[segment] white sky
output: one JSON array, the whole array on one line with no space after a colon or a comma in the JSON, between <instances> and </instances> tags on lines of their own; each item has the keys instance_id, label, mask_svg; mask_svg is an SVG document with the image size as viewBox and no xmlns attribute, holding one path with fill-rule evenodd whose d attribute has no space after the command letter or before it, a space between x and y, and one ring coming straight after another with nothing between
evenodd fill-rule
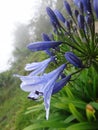
<instances>
[{"instance_id":1,"label":"white sky","mask_svg":"<svg viewBox=\"0 0 98 130\"><path fill-rule=\"evenodd\" d=\"M0 72L8 68L9 64L8 63L9 58L11 58L11 53L13 49L13 45L12 47L13 41L13 33L12 35L13 30L15 27L15 23L19 22L24 23L26 23L29 19L33 17L33 14L34 16L36 12L36 8L38 8L40 4L40 0L0 0Z\"/></svg>"}]
</instances>

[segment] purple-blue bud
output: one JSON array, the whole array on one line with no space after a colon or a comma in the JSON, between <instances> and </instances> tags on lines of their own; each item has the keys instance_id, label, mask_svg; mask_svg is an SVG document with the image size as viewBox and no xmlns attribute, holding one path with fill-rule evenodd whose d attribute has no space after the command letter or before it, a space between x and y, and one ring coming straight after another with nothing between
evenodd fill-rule
<instances>
[{"instance_id":1,"label":"purple-blue bud","mask_svg":"<svg viewBox=\"0 0 98 130\"><path fill-rule=\"evenodd\" d=\"M60 26L60 24L55 14L51 8L49 7L46 8L47 13L49 16L51 21L57 25L59 28Z\"/></svg>"},{"instance_id":2,"label":"purple-blue bud","mask_svg":"<svg viewBox=\"0 0 98 130\"><path fill-rule=\"evenodd\" d=\"M78 5L80 1L81 2L83 3L84 11L87 13L91 13L92 9L91 11L91 5L90 0L73 0L76 5L78 6L80 5ZM94 0L96 1L98 0Z\"/></svg>"},{"instance_id":3,"label":"purple-blue bud","mask_svg":"<svg viewBox=\"0 0 98 130\"><path fill-rule=\"evenodd\" d=\"M74 66L79 68L83 68L83 65L81 60L72 52L66 52L65 55L66 60L70 63L74 65Z\"/></svg>"},{"instance_id":4,"label":"purple-blue bud","mask_svg":"<svg viewBox=\"0 0 98 130\"><path fill-rule=\"evenodd\" d=\"M42 34L42 40L45 41L51 41L51 40L47 34L43 33Z\"/></svg>"},{"instance_id":5,"label":"purple-blue bud","mask_svg":"<svg viewBox=\"0 0 98 130\"><path fill-rule=\"evenodd\" d=\"M98 18L98 0L93 0L93 4L94 8L97 18Z\"/></svg>"},{"instance_id":6,"label":"purple-blue bud","mask_svg":"<svg viewBox=\"0 0 98 130\"><path fill-rule=\"evenodd\" d=\"M70 6L68 2L66 1L64 1L64 6L67 12L71 17L72 15L72 11Z\"/></svg>"},{"instance_id":7,"label":"purple-blue bud","mask_svg":"<svg viewBox=\"0 0 98 130\"><path fill-rule=\"evenodd\" d=\"M31 43L26 47L30 50L33 51L37 51L46 50L52 48L54 48L60 45L62 42L52 41L41 41L37 42Z\"/></svg>"},{"instance_id":8,"label":"purple-blue bud","mask_svg":"<svg viewBox=\"0 0 98 130\"><path fill-rule=\"evenodd\" d=\"M69 21L65 21L65 26L70 32L70 22Z\"/></svg>"},{"instance_id":9,"label":"purple-blue bud","mask_svg":"<svg viewBox=\"0 0 98 130\"><path fill-rule=\"evenodd\" d=\"M75 17L77 18L79 14L79 11L78 10L74 10Z\"/></svg>"},{"instance_id":10,"label":"purple-blue bud","mask_svg":"<svg viewBox=\"0 0 98 130\"><path fill-rule=\"evenodd\" d=\"M78 4L78 6L82 14L83 14L84 10L83 3L80 1Z\"/></svg>"},{"instance_id":11,"label":"purple-blue bud","mask_svg":"<svg viewBox=\"0 0 98 130\"><path fill-rule=\"evenodd\" d=\"M78 17L78 25L80 29L84 29L84 16L79 14Z\"/></svg>"},{"instance_id":12,"label":"purple-blue bud","mask_svg":"<svg viewBox=\"0 0 98 130\"><path fill-rule=\"evenodd\" d=\"M71 75L69 75L65 77L59 81L55 83L52 93L52 95L58 92L70 81L71 77Z\"/></svg>"},{"instance_id":13,"label":"purple-blue bud","mask_svg":"<svg viewBox=\"0 0 98 130\"><path fill-rule=\"evenodd\" d=\"M91 16L87 15L89 16L85 16L85 20L88 25L91 25L92 24L92 20Z\"/></svg>"},{"instance_id":14,"label":"purple-blue bud","mask_svg":"<svg viewBox=\"0 0 98 130\"><path fill-rule=\"evenodd\" d=\"M42 40L45 41L51 41L51 40L47 34L43 33L42 34ZM46 54L48 54L50 57L53 56L53 54L51 50L49 49L47 49L45 50Z\"/></svg>"},{"instance_id":15,"label":"purple-blue bud","mask_svg":"<svg viewBox=\"0 0 98 130\"><path fill-rule=\"evenodd\" d=\"M56 9L55 11L54 9L54 12L58 19L59 19L64 23L65 23L65 19L63 15L60 11Z\"/></svg>"}]
</instances>

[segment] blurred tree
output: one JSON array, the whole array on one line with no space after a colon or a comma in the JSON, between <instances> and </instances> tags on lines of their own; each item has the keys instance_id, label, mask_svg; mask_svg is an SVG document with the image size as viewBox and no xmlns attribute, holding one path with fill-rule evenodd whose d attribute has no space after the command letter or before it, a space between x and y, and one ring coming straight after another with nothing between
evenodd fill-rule
<instances>
[{"instance_id":1,"label":"blurred tree","mask_svg":"<svg viewBox=\"0 0 98 130\"><path fill-rule=\"evenodd\" d=\"M29 52L26 48L26 46L30 41L30 36L28 26L29 25L18 23L14 32L14 44L13 42L14 48L13 54L14 58L14 61L18 59L22 59L20 58L26 56L30 53Z\"/></svg>"},{"instance_id":2,"label":"blurred tree","mask_svg":"<svg viewBox=\"0 0 98 130\"><path fill-rule=\"evenodd\" d=\"M46 7L48 6L52 8L54 8L56 4L56 0L52 1L52 0L45 1L47 0L43 0L42 2L41 0L40 7L41 8L39 8L35 17L36 18L32 18L30 21L29 26L31 36L31 40L34 41L39 40L41 38L41 34L42 32L49 33L51 28L50 22L46 12Z\"/></svg>"},{"instance_id":3,"label":"blurred tree","mask_svg":"<svg viewBox=\"0 0 98 130\"><path fill-rule=\"evenodd\" d=\"M21 48L25 47L28 43L29 41L30 43L30 36L29 32L28 25L21 23L23 24L19 23L16 25L16 28L14 32L14 47L17 48L21 49Z\"/></svg>"}]
</instances>

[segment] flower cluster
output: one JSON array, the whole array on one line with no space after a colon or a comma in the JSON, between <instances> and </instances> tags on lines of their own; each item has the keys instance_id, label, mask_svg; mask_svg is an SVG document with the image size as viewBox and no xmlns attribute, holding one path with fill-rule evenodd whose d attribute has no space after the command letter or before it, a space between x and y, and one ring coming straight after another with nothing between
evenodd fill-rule
<instances>
[{"instance_id":1,"label":"flower cluster","mask_svg":"<svg viewBox=\"0 0 98 130\"><path fill-rule=\"evenodd\" d=\"M71 81L72 76L77 73L84 69L89 67L93 64L97 64L98 50L97 45L98 47L98 40L97 35L95 32L95 22L94 17L96 13L97 18L98 16L98 2L97 0L93 0L93 2L90 0L73 0L76 6L75 5L75 9L73 12L68 2L64 0L64 8L68 15L66 19L62 13L58 10L57 9L53 11L50 7L45 8L50 19L50 23L52 24L53 28L53 32L51 37L44 33L42 35L42 41L40 41L28 44L27 48L32 51L45 51L49 56L49 58L41 62L37 62L31 63L26 65L25 68L26 71L30 71L30 74L26 76L23 76L15 74L16 77L19 77L22 82L20 86L23 91L29 92L28 98L35 100L39 100L43 98L46 112L46 120L49 117L50 101L52 95L58 92L70 81ZM56 63L58 63L58 67L54 70L48 73L45 73L45 70L51 62ZM75 72L69 72L71 73L67 75L65 74L67 67L75 67ZM54 38L56 37L57 39ZM94 13L95 10L95 14Z\"/></svg>"}]
</instances>

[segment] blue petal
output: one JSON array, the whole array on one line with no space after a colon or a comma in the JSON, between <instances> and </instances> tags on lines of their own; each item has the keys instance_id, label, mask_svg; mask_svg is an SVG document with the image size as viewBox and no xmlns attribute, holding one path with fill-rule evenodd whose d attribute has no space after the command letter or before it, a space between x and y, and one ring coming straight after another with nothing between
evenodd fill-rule
<instances>
[{"instance_id":1,"label":"blue petal","mask_svg":"<svg viewBox=\"0 0 98 130\"><path fill-rule=\"evenodd\" d=\"M46 8L47 13L52 21L59 27L60 27L60 24L55 14L51 8L49 7Z\"/></svg>"},{"instance_id":2,"label":"blue petal","mask_svg":"<svg viewBox=\"0 0 98 130\"><path fill-rule=\"evenodd\" d=\"M20 84L22 90L27 92L31 92L30 93L28 97L35 100L39 98L41 96L45 97L44 98L44 102L46 113L46 118L47 120L49 116L50 102L51 97L54 86L56 81L62 73L66 66L65 64L62 65L56 69L51 72L47 74L45 74L42 76L33 76L27 75L29 76L14 75L18 77L22 80L21 86Z\"/></svg>"},{"instance_id":3,"label":"blue petal","mask_svg":"<svg viewBox=\"0 0 98 130\"><path fill-rule=\"evenodd\" d=\"M70 32L70 25L69 21L65 21L65 26Z\"/></svg>"},{"instance_id":4,"label":"blue petal","mask_svg":"<svg viewBox=\"0 0 98 130\"><path fill-rule=\"evenodd\" d=\"M25 66L25 70L28 71L34 70L40 68L42 66L48 67L47 66L50 62L54 60L54 58L52 57L50 58L49 58L43 61L39 62L34 62L30 64L28 64Z\"/></svg>"},{"instance_id":5,"label":"blue petal","mask_svg":"<svg viewBox=\"0 0 98 130\"><path fill-rule=\"evenodd\" d=\"M45 41L51 41L51 40L47 34L43 33L42 34L42 40Z\"/></svg>"},{"instance_id":6,"label":"blue petal","mask_svg":"<svg viewBox=\"0 0 98 130\"><path fill-rule=\"evenodd\" d=\"M68 61L76 67L81 68L83 68L84 67L81 60L74 54L71 52L66 52L65 55L66 60Z\"/></svg>"},{"instance_id":7,"label":"blue petal","mask_svg":"<svg viewBox=\"0 0 98 130\"><path fill-rule=\"evenodd\" d=\"M69 75L67 76L59 81L60 82L56 82L53 89L52 94L54 94L60 91L69 81L71 77L71 75Z\"/></svg>"},{"instance_id":8,"label":"blue petal","mask_svg":"<svg viewBox=\"0 0 98 130\"><path fill-rule=\"evenodd\" d=\"M37 51L46 50L52 48L54 48L60 45L62 42L58 41L59 42L55 41L42 41L38 42L31 43L26 47L30 50L33 51Z\"/></svg>"},{"instance_id":9,"label":"blue petal","mask_svg":"<svg viewBox=\"0 0 98 130\"><path fill-rule=\"evenodd\" d=\"M84 7L84 10L87 14L89 12L90 14L91 10L91 7L90 0L73 0L76 5L79 6L79 2L82 2ZM94 0L96 1L98 0Z\"/></svg>"},{"instance_id":10,"label":"blue petal","mask_svg":"<svg viewBox=\"0 0 98 130\"><path fill-rule=\"evenodd\" d=\"M78 25L80 29L84 29L84 16L82 15L78 15Z\"/></svg>"},{"instance_id":11,"label":"blue petal","mask_svg":"<svg viewBox=\"0 0 98 130\"><path fill-rule=\"evenodd\" d=\"M66 65L64 64L62 65L55 70L48 74L52 75L51 76L51 78L49 82L47 82L46 87L44 93L44 102L46 113L46 118L48 121L50 107L50 101L53 89L56 81L60 75L63 71Z\"/></svg>"},{"instance_id":12,"label":"blue petal","mask_svg":"<svg viewBox=\"0 0 98 130\"><path fill-rule=\"evenodd\" d=\"M29 92L38 90L39 92L39 90L42 91L42 89L45 85L47 83L48 79L47 76L45 79L44 76L28 76L30 75L26 76L16 75L16 77L19 77L22 82L20 85L21 89L26 92Z\"/></svg>"},{"instance_id":13,"label":"blue petal","mask_svg":"<svg viewBox=\"0 0 98 130\"><path fill-rule=\"evenodd\" d=\"M94 8L97 18L98 18L98 0L93 0L93 4Z\"/></svg>"},{"instance_id":14,"label":"blue petal","mask_svg":"<svg viewBox=\"0 0 98 130\"><path fill-rule=\"evenodd\" d=\"M71 16L72 16L72 11L68 2L66 1L64 1L64 6L66 9L67 13Z\"/></svg>"},{"instance_id":15,"label":"blue petal","mask_svg":"<svg viewBox=\"0 0 98 130\"><path fill-rule=\"evenodd\" d=\"M56 9L55 11L54 9L54 12L58 19L60 19L64 24L66 20L65 19L61 12L58 12L60 11Z\"/></svg>"},{"instance_id":16,"label":"blue petal","mask_svg":"<svg viewBox=\"0 0 98 130\"><path fill-rule=\"evenodd\" d=\"M42 34L42 40L47 41L51 41L51 40L47 34L43 33ZM53 53L48 49L44 51L50 56L53 56Z\"/></svg>"},{"instance_id":17,"label":"blue petal","mask_svg":"<svg viewBox=\"0 0 98 130\"><path fill-rule=\"evenodd\" d=\"M74 13L76 17L77 18L79 14L79 11L77 10L75 10Z\"/></svg>"}]
</instances>

